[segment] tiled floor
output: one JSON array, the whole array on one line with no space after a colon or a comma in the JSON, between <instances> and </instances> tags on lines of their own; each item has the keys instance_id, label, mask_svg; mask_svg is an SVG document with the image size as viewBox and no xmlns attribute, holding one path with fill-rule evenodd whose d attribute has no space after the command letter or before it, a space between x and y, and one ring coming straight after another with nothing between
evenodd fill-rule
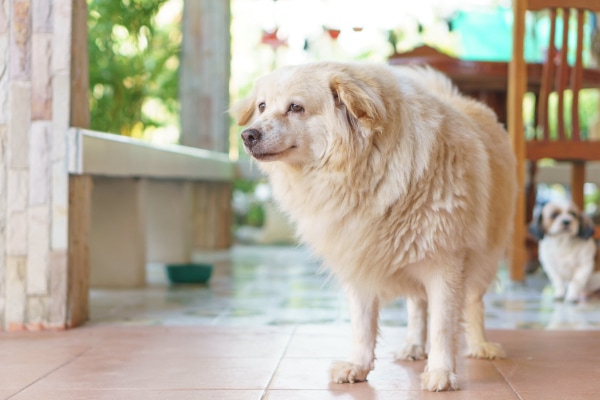
<instances>
[{"instance_id":1,"label":"tiled floor","mask_svg":"<svg viewBox=\"0 0 600 400\"><path fill-rule=\"evenodd\" d=\"M498 283L487 296L487 320L492 340L503 343L509 357L504 361L459 360L460 391L448 393L426 393L419 390L419 376L425 362L397 362L390 356L405 335L405 314L401 300L382 310L382 330L377 352L376 368L367 382L350 385L328 383L328 368L332 360L343 359L349 350L350 332L344 300L336 284L317 274L318 264L301 249L237 247L227 258L215 259L215 273L208 286L168 286L157 267L150 270L151 286L142 290L96 290L92 292L92 320L84 327L64 332L0 334L0 399L22 400L119 399L180 399L301 400L424 399L600 399L600 303L593 301L574 306L554 303L541 270L523 285L508 284L503 270L500 274Z\"/></svg>"}]
</instances>

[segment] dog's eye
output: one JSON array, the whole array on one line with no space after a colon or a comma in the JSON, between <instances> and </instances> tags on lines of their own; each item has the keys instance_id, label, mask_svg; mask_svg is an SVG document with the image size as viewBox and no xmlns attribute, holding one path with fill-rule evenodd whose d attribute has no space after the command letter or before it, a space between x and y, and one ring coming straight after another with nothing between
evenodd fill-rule
<instances>
[{"instance_id":1,"label":"dog's eye","mask_svg":"<svg viewBox=\"0 0 600 400\"><path fill-rule=\"evenodd\" d=\"M569 211L569 213L572 217L576 218L577 217L577 213L573 211Z\"/></svg>"},{"instance_id":2,"label":"dog's eye","mask_svg":"<svg viewBox=\"0 0 600 400\"><path fill-rule=\"evenodd\" d=\"M558 211L554 211L550 216L551 219L556 219L560 214L560 212Z\"/></svg>"},{"instance_id":3,"label":"dog's eye","mask_svg":"<svg viewBox=\"0 0 600 400\"><path fill-rule=\"evenodd\" d=\"M259 112L261 112L261 113L265 110L266 106L267 105L263 102L259 104L258 107Z\"/></svg>"},{"instance_id":4,"label":"dog's eye","mask_svg":"<svg viewBox=\"0 0 600 400\"><path fill-rule=\"evenodd\" d=\"M304 108L297 104L293 103L291 104L290 105L288 111L291 112L296 113L300 113L304 111Z\"/></svg>"}]
</instances>

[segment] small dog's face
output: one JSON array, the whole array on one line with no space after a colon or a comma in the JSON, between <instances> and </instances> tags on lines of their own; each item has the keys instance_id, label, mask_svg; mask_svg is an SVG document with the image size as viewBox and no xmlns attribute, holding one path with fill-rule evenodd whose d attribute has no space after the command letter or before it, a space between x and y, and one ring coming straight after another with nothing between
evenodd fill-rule
<instances>
[{"instance_id":1,"label":"small dog's face","mask_svg":"<svg viewBox=\"0 0 600 400\"><path fill-rule=\"evenodd\" d=\"M530 227L530 232L540 240L545 236L555 236L562 235L574 237L578 236L586 240L594 234L594 228L590 219L571 202L549 202L543 207L539 216L535 218Z\"/></svg>"},{"instance_id":2,"label":"small dog's face","mask_svg":"<svg viewBox=\"0 0 600 400\"><path fill-rule=\"evenodd\" d=\"M547 235L551 235L566 234L570 236L576 235L579 229L579 219L580 213L574 204L567 204L547 203L542 210L542 221L543 227Z\"/></svg>"}]
</instances>

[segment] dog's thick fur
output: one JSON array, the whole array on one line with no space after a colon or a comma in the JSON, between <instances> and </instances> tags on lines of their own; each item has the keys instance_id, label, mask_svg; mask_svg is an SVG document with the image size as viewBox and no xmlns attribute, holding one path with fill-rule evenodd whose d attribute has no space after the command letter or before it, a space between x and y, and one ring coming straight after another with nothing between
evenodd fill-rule
<instances>
[{"instance_id":1,"label":"dog's thick fur","mask_svg":"<svg viewBox=\"0 0 600 400\"><path fill-rule=\"evenodd\" d=\"M349 362L335 362L330 373L334 382L364 381L374 365L379 305L400 295L408 296L408 337L396 356L403 360L426 359L427 311L430 315L428 364L422 376L422 388L432 391L458 389L455 360L460 321L464 320L469 356L491 359L504 356L501 346L487 341L484 334L482 297L495 276L499 259L503 256L509 235L515 200L515 162L506 133L489 107L460 95L447 78L429 68L418 69L366 64L311 63L280 69L258 80L251 94L231 108L240 125L249 125L242 133L246 150L269 176L277 200L295 223L299 235L336 275L347 291L355 342Z\"/></svg>"},{"instance_id":2,"label":"dog's thick fur","mask_svg":"<svg viewBox=\"0 0 600 400\"><path fill-rule=\"evenodd\" d=\"M554 289L554 296L556 300L565 300L569 302L576 302L594 289L589 287L590 279L594 270L595 262L596 244L593 237L594 229L592 221L574 203L566 201L553 201L545 204L538 215L532 221L529 230L539 241L539 260Z\"/></svg>"}]
</instances>

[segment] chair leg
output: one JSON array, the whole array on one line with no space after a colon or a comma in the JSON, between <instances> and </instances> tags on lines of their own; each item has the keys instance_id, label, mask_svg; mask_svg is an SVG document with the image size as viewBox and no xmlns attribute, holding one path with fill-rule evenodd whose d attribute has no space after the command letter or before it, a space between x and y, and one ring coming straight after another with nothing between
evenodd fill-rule
<instances>
[{"instance_id":1,"label":"chair leg","mask_svg":"<svg viewBox=\"0 0 600 400\"><path fill-rule=\"evenodd\" d=\"M537 173L537 161L530 161L528 168L528 178L526 188L526 223L529 224L533 218L533 214L536 203L537 191L536 173ZM538 258L538 242L526 232L526 245L527 259L525 268L526 274L531 274L535 272L540 265Z\"/></svg>"},{"instance_id":2,"label":"chair leg","mask_svg":"<svg viewBox=\"0 0 600 400\"><path fill-rule=\"evenodd\" d=\"M526 202L526 198L524 188L521 188L518 192L516 202L516 206L514 218L514 225L513 240L510 261L510 279L514 281L524 281L525 277L525 266L527 262L526 239L526 218L525 214Z\"/></svg>"},{"instance_id":3,"label":"chair leg","mask_svg":"<svg viewBox=\"0 0 600 400\"><path fill-rule=\"evenodd\" d=\"M573 202L582 210L584 210L584 191L583 189L586 178L585 175L585 162L582 161L572 162L571 179L571 197Z\"/></svg>"},{"instance_id":4,"label":"chair leg","mask_svg":"<svg viewBox=\"0 0 600 400\"><path fill-rule=\"evenodd\" d=\"M526 186L526 222L528 223L532 220L533 214L534 209L536 204L537 188L536 176L537 172L537 162L532 160L529 164L527 171L528 173L528 178Z\"/></svg>"}]
</instances>

